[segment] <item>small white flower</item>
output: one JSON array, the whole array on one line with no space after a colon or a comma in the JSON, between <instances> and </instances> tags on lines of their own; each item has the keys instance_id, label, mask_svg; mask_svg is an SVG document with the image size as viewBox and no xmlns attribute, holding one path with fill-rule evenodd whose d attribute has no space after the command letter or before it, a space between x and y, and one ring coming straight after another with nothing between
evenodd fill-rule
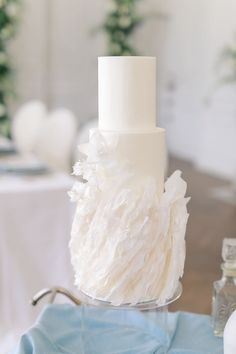
<instances>
[{"instance_id":1,"label":"small white flower","mask_svg":"<svg viewBox=\"0 0 236 354\"><path fill-rule=\"evenodd\" d=\"M115 1L113 0L109 0L107 3L106 9L107 7L107 12L113 12L117 11L117 5Z\"/></svg>"},{"instance_id":2,"label":"small white flower","mask_svg":"<svg viewBox=\"0 0 236 354\"><path fill-rule=\"evenodd\" d=\"M129 27L131 23L131 21L130 17L126 16L122 16L119 20L119 25L121 28L125 28L124 29Z\"/></svg>"},{"instance_id":3,"label":"small white flower","mask_svg":"<svg viewBox=\"0 0 236 354\"><path fill-rule=\"evenodd\" d=\"M19 6L17 4L11 3L8 6L7 4L6 10L7 14L12 17L17 17L19 13Z\"/></svg>"}]
</instances>

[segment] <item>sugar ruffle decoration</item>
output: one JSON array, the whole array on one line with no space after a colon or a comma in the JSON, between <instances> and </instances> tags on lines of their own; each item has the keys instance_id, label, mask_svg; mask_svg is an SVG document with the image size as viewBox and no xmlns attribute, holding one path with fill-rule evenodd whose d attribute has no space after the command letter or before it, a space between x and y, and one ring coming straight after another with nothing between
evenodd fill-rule
<instances>
[{"instance_id":1,"label":"sugar ruffle decoration","mask_svg":"<svg viewBox=\"0 0 236 354\"><path fill-rule=\"evenodd\" d=\"M181 177L181 172L176 170L166 182L164 194L158 199L156 191L156 182L154 178L150 177L140 180L136 178L128 161L120 161L116 154L117 136L108 143L97 129L90 132L90 143L80 149L88 156L85 160L74 165L74 174L80 176L81 182L76 182L70 194L72 200L77 202L77 208L73 224L70 244L71 260L75 274L75 283L79 290L93 298L111 302L114 305L129 303L133 305L143 301L155 300L158 304L162 304L173 295L183 274L185 258L185 234L188 215L186 206L189 198L185 198L187 184Z\"/></svg>"}]
</instances>

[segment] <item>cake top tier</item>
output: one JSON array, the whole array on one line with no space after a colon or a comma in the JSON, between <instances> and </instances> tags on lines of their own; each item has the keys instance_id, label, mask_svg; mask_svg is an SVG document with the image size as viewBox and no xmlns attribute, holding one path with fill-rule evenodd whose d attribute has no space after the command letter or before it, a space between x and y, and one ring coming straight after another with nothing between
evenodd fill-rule
<instances>
[{"instance_id":1,"label":"cake top tier","mask_svg":"<svg viewBox=\"0 0 236 354\"><path fill-rule=\"evenodd\" d=\"M111 57L107 57L99 57L98 62L98 79L99 113L99 128L103 130L125 131L129 130L138 131L146 131L154 129L156 125L156 57L135 56Z\"/></svg>"}]
</instances>

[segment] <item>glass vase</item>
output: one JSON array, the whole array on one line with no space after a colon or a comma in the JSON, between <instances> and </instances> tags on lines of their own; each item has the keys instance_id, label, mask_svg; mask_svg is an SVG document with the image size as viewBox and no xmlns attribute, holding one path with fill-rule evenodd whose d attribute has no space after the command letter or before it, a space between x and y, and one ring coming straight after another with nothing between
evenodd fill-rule
<instances>
[{"instance_id":1,"label":"glass vase","mask_svg":"<svg viewBox=\"0 0 236 354\"><path fill-rule=\"evenodd\" d=\"M135 306L129 305L114 306L109 303L91 298L84 294L80 294L80 298L82 302L81 314L82 318L82 329L81 333L83 346L83 354L90 354L148 354L152 353L159 354L166 354L170 343L170 334L168 324L168 305L178 299L183 291L180 282L178 288L172 298L161 305L157 305L156 301L151 301L139 303Z\"/></svg>"}]
</instances>

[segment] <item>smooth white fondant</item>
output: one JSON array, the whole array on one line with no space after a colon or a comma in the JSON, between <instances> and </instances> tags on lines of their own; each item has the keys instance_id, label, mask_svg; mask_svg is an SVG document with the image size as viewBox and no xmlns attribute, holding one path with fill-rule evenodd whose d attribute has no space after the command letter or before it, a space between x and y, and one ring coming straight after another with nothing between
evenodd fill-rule
<instances>
[{"instance_id":1,"label":"smooth white fondant","mask_svg":"<svg viewBox=\"0 0 236 354\"><path fill-rule=\"evenodd\" d=\"M120 135L108 141L98 130L91 132L90 142L83 151L87 153L87 160L75 164L75 174L82 176L87 183L77 183L71 193L72 198L77 201L78 205L72 229L72 236L70 244L71 258L75 273L76 284L81 291L92 297L110 302L115 305L126 303L136 304L141 301L155 300L160 304L173 295L183 271L185 255L185 230L188 216L186 206L188 199L184 197L186 190L186 183L180 178L180 172L175 172L165 184L165 191L159 199L158 197L156 181L154 177L137 178L136 174L128 160L120 159L117 147L119 143Z\"/></svg>"},{"instance_id":2,"label":"smooth white fondant","mask_svg":"<svg viewBox=\"0 0 236 354\"><path fill-rule=\"evenodd\" d=\"M149 130L155 128L156 122L156 57L123 56L125 57L100 57L98 60L98 92L99 100L98 104L99 110L99 128L102 130L113 130L117 131L132 130L136 129L140 131Z\"/></svg>"},{"instance_id":3,"label":"smooth white fondant","mask_svg":"<svg viewBox=\"0 0 236 354\"><path fill-rule=\"evenodd\" d=\"M98 70L99 76L99 128L108 143L115 135L120 137L116 147L118 156L122 159L128 160L132 168L136 174L136 178L141 178L149 176L153 176L156 180L158 196L163 192L164 184L164 175L166 160L165 131L160 128L156 128L156 58L152 57L134 57L100 57L98 62L99 66Z\"/></svg>"},{"instance_id":4,"label":"smooth white fondant","mask_svg":"<svg viewBox=\"0 0 236 354\"><path fill-rule=\"evenodd\" d=\"M158 196L159 196L163 193L164 185L164 175L166 160L165 129L157 128L149 133L140 133L126 132L120 133L101 131L101 133L107 142L110 143L115 139L116 143L116 153L120 160L124 160L128 161L132 169L136 175L136 179L147 178L147 176L151 176L155 178Z\"/></svg>"}]
</instances>

